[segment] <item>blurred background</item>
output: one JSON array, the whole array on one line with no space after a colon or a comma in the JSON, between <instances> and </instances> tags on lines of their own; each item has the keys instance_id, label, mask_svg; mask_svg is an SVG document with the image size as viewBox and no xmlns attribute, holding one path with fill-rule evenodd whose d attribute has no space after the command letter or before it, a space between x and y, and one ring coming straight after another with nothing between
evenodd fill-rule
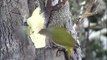
<instances>
[{"instance_id":1,"label":"blurred background","mask_svg":"<svg viewBox=\"0 0 107 60\"><path fill-rule=\"evenodd\" d=\"M91 8L91 12L97 11L95 12L98 14L95 14L86 18L83 19L85 19L82 25L80 27L82 28L77 28L79 38L81 43L82 53L83 60L87 60L85 59L92 60L107 60L107 0L96 0L94 3L93 7ZM83 14L85 9L86 9L90 6L92 5L87 6L87 2L88 4L89 2L89 0L74 0L70 0L70 9L71 7L72 18L74 22L79 18L76 17L79 17ZM93 2L90 3L91 4ZM91 0L90 0L91 1L93 1Z\"/></svg>"}]
</instances>

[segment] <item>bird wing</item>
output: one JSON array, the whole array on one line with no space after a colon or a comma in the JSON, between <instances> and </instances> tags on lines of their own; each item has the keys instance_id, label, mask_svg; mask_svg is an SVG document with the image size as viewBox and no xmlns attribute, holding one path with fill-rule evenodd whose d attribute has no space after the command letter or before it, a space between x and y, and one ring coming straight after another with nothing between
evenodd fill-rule
<instances>
[{"instance_id":1,"label":"bird wing","mask_svg":"<svg viewBox=\"0 0 107 60\"><path fill-rule=\"evenodd\" d=\"M56 30L53 29L52 36L53 41L57 44L64 46L70 47L74 47L76 42L74 38L69 34L65 28L57 27L55 28Z\"/></svg>"}]
</instances>

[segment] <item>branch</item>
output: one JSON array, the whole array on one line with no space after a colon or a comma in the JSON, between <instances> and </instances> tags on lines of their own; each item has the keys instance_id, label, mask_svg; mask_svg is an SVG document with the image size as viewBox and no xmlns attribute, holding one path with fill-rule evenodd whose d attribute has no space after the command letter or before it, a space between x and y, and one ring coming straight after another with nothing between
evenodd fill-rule
<instances>
[{"instance_id":1,"label":"branch","mask_svg":"<svg viewBox=\"0 0 107 60\"><path fill-rule=\"evenodd\" d=\"M90 16L95 15L97 13L91 12L91 11L95 2L95 0L88 0L87 3L86 8L84 12L80 18L78 20L76 24L79 25L84 21L81 21L85 19L83 18L86 18Z\"/></svg>"}]
</instances>

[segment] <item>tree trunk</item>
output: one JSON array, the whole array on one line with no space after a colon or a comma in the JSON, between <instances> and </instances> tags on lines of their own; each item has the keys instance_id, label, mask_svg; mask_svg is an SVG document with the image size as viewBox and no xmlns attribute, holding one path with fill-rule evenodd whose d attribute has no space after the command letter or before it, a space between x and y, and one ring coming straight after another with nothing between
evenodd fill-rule
<instances>
[{"instance_id":1,"label":"tree trunk","mask_svg":"<svg viewBox=\"0 0 107 60\"><path fill-rule=\"evenodd\" d=\"M67 1L65 1L65 4L61 5L61 7L57 7L57 5L55 11L53 7L52 9L50 5L50 7L48 6L49 7L44 9L44 7L48 7L44 5L44 2L43 0L39 0L41 8L42 8L44 12L47 12L45 13L46 17L46 21L49 22L45 25L49 24L48 25L47 27L51 27L55 25L56 26L57 25L58 26L62 26L66 28L77 41L78 41L78 38L76 32L73 28L73 25L71 17L72 16L69 8L69 2ZM39 51L36 55L37 59L38 57L40 58L36 60L66 60L65 57L64 51L63 53L62 51L59 55L61 56L56 56L56 52L54 48L45 48L47 49L43 48L45 49L37 49L36 52ZM77 54L73 53L72 55L72 59L70 60L81 60L81 56L79 55L81 55L81 51L80 47L78 48L76 48ZM49 39L51 38L47 37L46 42L47 40L47 45L48 47L52 47L52 41L51 43ZM49 9L50 10L53 9L50 13ZM45 2L48 1L48 0L45 1ZM60 6L60 4L58 5ZM45 10L46 9L48 10ZM44 58L41 58L42 57Z\"/></svg>"},{"instance_id":2,"label":"tree trunk","mask_svg":"<svg viewBox=\"0 0 107 60\"><path fill-rule=\"evenodd\" d=\"M26 31L25 33L26 28L23 24L23 22L25 22L27 18L31 15L32 11L35 9L36 5L34 0L1 0L0 3L0 60L65 60L64 53L62 52L61 51L60 56L56 56L56 50L53 48L47 48L35 49L35 48L29 37L27 36ZM75 38L77 41L76 33L73 28L72 25L71 14L69 10L69 4L67 0L66 2L61 8L57 7L60 9L53 11L51 11L51 14L46 14L47 16L46 15L46 20L49 20L50 18L51 21L48 26L49 27L50 27L54 25L58 25L63 26L68 29L68 30ZM39 0L41 8L42 8L43 12L47 12L43 9L45 8L44 2L46 0ZM79 60L80 55L76 54L73 54L73 60ZM49 41L48 40L48 44L49 47L51 45ZM36 1L37 3L37 0ZM78 51L78 48L77 49Z\"/></svg>"},{"instance_id":3,"label":"tree trunk","mask_svg":"<svg viewBox=\"0 0 107 60\"><path fill-rule=\"evenodd\" d=\"M0 0L0 60L34 60L35 58L35 49L31 41L30 39L29 41L29 37L26 34L24 30L27 28L24 28L23 23L23 21L27 16L28 18L29 12L27 0Z\"/></svg>"}]
</instances>

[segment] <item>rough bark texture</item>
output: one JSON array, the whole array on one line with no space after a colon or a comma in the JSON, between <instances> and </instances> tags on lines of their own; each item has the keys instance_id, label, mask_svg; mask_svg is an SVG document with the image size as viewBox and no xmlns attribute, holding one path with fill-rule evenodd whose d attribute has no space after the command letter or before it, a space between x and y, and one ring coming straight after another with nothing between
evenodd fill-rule
<instances>
[{"instance_id":1,"label":"rough bark texture","mask_svg":"<svg viewBox=\"0 0 107 60\"><path fill-rule=\"evenodd\" d=\"M71 34L72 35L73 35L76 40L78 40L75 30L73 28L72 23L73 25L71 17L72 16L70 11L69 8L69 2L68 1L60 8L59 8L56 10L51 11L51 13L50 18L49 15L48 16L46 12L46 22L48 19L48 17L50 21L51 20L48 25L48 27L51 27L55 25L58 26L62 26L68 29L68 30ZM56 52L54 48L49 49L48 48L44 49L40 49L36 51L39 51L39 54L41 50L42 55L41 53L40 56L37 54L37 58L38 56L39 58L38 60L46 60L44 59L49 60L65 60L64 52L61 52L59 55L61 56L55 56L56 54ZM80 57L81 51L81 49L80 48L76 48L77 52L77 54L73 53L75 54L72 54L72 56L73 60L80 60L81 56ZM52 43L50 41L48 37L47 40L47 45L48 47L52 47ZM45 1L41 0L40 0L40 4L42 8L44 7L43 2ZM43 57L45 58L40 58L42 56Z\"/></svg>"},{"instance_id":2,"label":"rough bark texture","mask_svg":"<svg viewBox=\"0 0 107 60\"><path fill-rule=\"evenodd\" d=\"M69 8L69 2L67 1L63 7L57 11L53 11L52 17L51 18L51 22L49 26L50 27L54 25L64 26L71 34L75 39L77 42L78 39L76 31L73 29L73 25L71 17L72 16ZM78 49L77 54L72 54L72 56L73 60L80 60L80 54L79 56L80 52L80 50L79 52L80 48L76 48L77 51ZM79 57L79 58L78 59L78 57Z\"/></svg>"},{"instance_id":3,"label":"rough bark texture","mask_svg":"<svg viewBox=\"0 0 107 60\"><path fill-rule=\"evenodd\" d=\"M32 60L36 57L34 57L35 55L35 49L32 43L27 36L24 31L25 29L23 25L23 21L26 16L27 18L29 13L28 10L29 10L27 4L28 6L27 0L0 0L0 60Z\"/></svg>"},{"instance_id":4,"label":"rough bark texture","mask_svg":"<svg viewBox=\"0 0 107 60\"><path fill-rule=\"evenodd\" d=\"M26 31L26 27L24 25L23 27L23 22L25 22L27 18L31 15L32 11L35 9L36 5L34 0L0 0L0 60L65 60L64 53L62 52L61 51L60 56L56 56L56 50L53 48L47 48L35 49L35 46L34 48L33 44L29 38L26 34L25 29ZM70 13L69 9L69 5L68 1L67 1L64 6L59 9L60 10L52 11L51 17L51 21L49 25L49 27L50 27L54 25L58 25L63 26L69 30L67 31L73 32L75 33L72 33L76 40L76 34L72 27L71 13ZM42 9L44 9L44 0L40 0L40 4ZM74 59L77 60L78 58L79 57L74 54ZM47 19L50 17L46 16L46 20ZM49 43L46 44L50 45L50 41Z\"/></svg>"}]
</instances>

